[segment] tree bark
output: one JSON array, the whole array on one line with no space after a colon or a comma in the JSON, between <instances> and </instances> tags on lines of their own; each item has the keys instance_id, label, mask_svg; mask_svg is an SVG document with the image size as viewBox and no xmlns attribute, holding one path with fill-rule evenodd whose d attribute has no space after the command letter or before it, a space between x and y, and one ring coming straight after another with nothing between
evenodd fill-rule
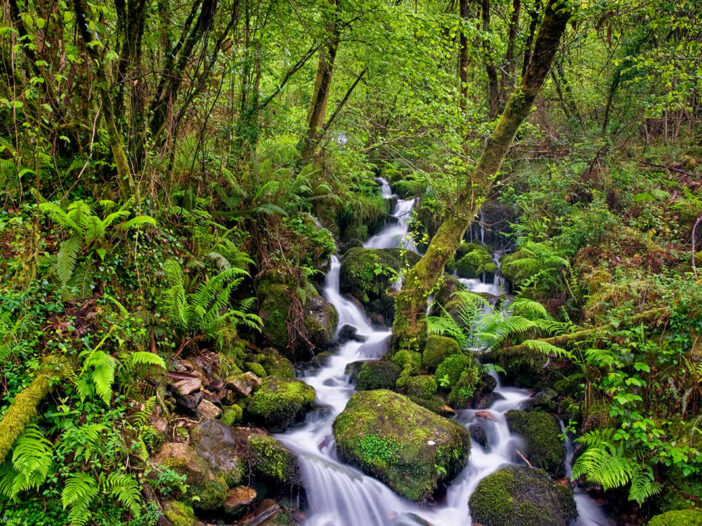
<instances>
[{"instance_id":1,"label":"tree bark","mask_svg":"<svg viewBox=\"0 0 702 526\"><path fill-rule=\"evenodd\" d=\"M339 0L330 0L330 7L332 11L326 29L328 41L321 49L312 98L307 118L306 132L301 145L301 159L303 163L309 160L315 151L320 138L320 132L324 123L326 108L332 80L333 68L338 48L340 33L338 10L339 6Z\"/></svg>"},{"instance_id":2,"label":"tree bark","mask_svg":"<svg viewBox=\"0 0 702 526\"><path fill-rule=\"evenodd\" d=\"M526 75L525 74L531 58L533 42L536 31L542 0L534 0L534 4L533 8L529 10L530 19L530 23L527 37L524 48L522 67L522 76Z\"/></svg>"},{"instance_id":3,"label":"tree bark","mask_svg":"<svg viewBox=\"0 0 702 526\"><path fill-rule=\"evenodd\" d=\"M87 13L82 0L73 0L74 13L79 32L84 42L86 51L94 65L98 91L102 102L102 111L118 176L118 186L123 197L127 198L138 193L135 183L116 122L113 100L110 93L107 80L102 63L95 49L91 44L93 41L92 34L88 26Z\"/></svg>"},{"instance_id":4,"label":"tree bark","mask_svg":"<svg viewBox=\"0 0 702 526\"><path fill-rule=\"evenodd\" d=\"M486 50L486 69L488 80L488 88L489 116L492 118L496 117L499 111L499 102L500 98L498 82L497 69L493 60L489 55L489 50ZM483 32L490 32L490 7L489 0L482 0L482 12Z\"/></svg>"},{"instance_id":5,"label":"tree bark","mask_svg":"<svg viewBox=\"0 0 702 526\"><path fill-rule=\"evenodd\" d=\"M460 96L459 104L462 110L466 111L467 105L468 75L468 40L461 29L460 38L459 63L459 90ZM470 17L468 0L459 0L459 12L462 22L465 23Z\"/></svg>"},{"instance_id":6,"label":"tree bark","mask_svg":"<svg viewBox=\"0 0 702 526\"><path fill-rule=\"evenodd\" d=\"M403 282L403 286L395 300L395 319L393 330L396 347L409 348L420 348L425 338L425 325L423 319L427 303L427 297L438 283L443 274L446 261L454 254L467 228L490 191L519 127L529 113L533 103L549 72L572 11L559 6L559 0L549 0L536 42L534 55L520 84L510 97L496 127L490 136L475 168L470 174L454 208L451 215L442 223L423 257L408 273Z\"/></svg>"},{"instance_id":7,"label":"tree bark","mask_svg":"<svg viewBox=\"0 0 702 526\"><path fill-rule=\"evenodd\" d=\"M510 93L514 82L513 78L517 70L515 62L514 52L519 23L519 19L521 7L521 0L513 0L512 11L508 33L508 43L505 58L505 63L501 71L501 78L500 101L503 102Z\"/></svg>"}]
</instances>

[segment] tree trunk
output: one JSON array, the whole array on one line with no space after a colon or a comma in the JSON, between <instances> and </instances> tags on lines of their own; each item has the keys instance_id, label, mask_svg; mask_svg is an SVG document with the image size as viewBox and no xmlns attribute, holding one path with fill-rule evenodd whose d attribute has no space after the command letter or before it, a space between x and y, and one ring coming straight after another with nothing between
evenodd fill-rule
<instances>
[{"instance_id":1,"label":"tree trunk","mask_svg":"<svg viewBox=\"0 0 702 526\"><path fill-rule=\"evenodd\" d=\"M508 43L505 58L505 62L504 66L501 70L501 80L500 101L503 102L510 93L514 82L513 78L517 69L515 63L514 52L519 23L519 19L521 7L521 0L513 0L512 11L508 34Z\"/></svg>"},{"instance_id":2,"label":"tree trunk","mask_svg":"<svg viewBox=\"0 0 702 526\"><path fill-rule=\"evenodd\" d=\"M489 116L492 118L496 117L499 111L499 99L500 101L498 81L497 69L493 60L489 55L489 50L486 50L486 69L488 80ZM482 12L483 32L490 32L490 9L489 0L482 0Z\"/></svg>"},{"instance_id":3,"label":"tree trunk","mask_svg":"<svg viewBox=\"0 0 702 526\"><path fill-rule=\"evenodd\" d=\"M460 96L459 104L462 110L466 111L467 105L468 73L468 40L461 30L460 37L459 66L459 90ZM468 0L459 0L459 13L462 21L464 22L470 18Z\"/></svg>"},{"instance_id":4,"label":"tree trunk","mask_svg":"<svg viewBox=\"0 0 702 526\"><path fill-rule=\"evenodd\" d=\"M94 65L97 82L96 84L101 98L103 115L118 176L118 186L123 197L127 198L137 193L137 189L135 184L122 141L116 122L112 97L109 91L108 82L103 67L102 62L95 49L92 45L92 34L88 26L87 13L83 4L83 0L72 0L78 28L85 45L86 50Z\"/></svg>"},{"instance_id":5,"label":"tree trunk","mask_svg":"<svg viewBox=\"0 0 702 526\"><path fill-rule=\"evenodd\" d=\"M559 0L549 0L536 42L534 55L520 84L512 94L498 123L488 140L475 169L471 173L451 215L442 223L423 257L408 273L403 282L403 286L395 300L395 321L393 328L396 347L411 348L420 348L425 337L425 325L423 319L427 303L427 297L437 285L443 274L446 261L454 254L467 228L490 191L519 127L530 111L533 103L548 74L572 11L561 7L554 9Z\"/></svg>"},{"instance_id":6,"label":"tree trunk","mask_svg":"<svg viewBox=\"0 0 702 526\"><path fill-rule=\"evenodd\" d=\"M529 10L530 19L530 23L527 37L524 48L522 67L522 76L524 76L530 61L531 57L534 35L535 35L538 22L540 8L542 0L535 0L533 8Z\"/></svg>"},{"instance_id":7,"label":"tree trunk","mask_svg":"<svg viewBox=\"0 0 702 526\"><path fill-rule=\"evenodd\" d=\"M338 11L339 5L338 0L330 0L330 7L332 11L326 30L328 41L321 49L314 87L312 99L307 118L306 132L302 142L301 151L301 159L303 163L311 159L316 149L320 136L320 132L324 123L327 102L331 85L334 64L339 42L340 31Z\"/></svg>"}]
</instances>

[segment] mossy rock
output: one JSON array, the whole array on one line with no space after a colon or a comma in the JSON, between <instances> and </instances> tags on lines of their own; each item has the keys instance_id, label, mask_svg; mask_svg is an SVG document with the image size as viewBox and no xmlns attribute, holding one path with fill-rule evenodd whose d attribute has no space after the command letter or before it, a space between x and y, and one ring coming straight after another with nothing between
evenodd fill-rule
<instances>
[{"instance_id":1,"label":"mossy rock","mask_svg":"<svg viewBox=\"0 0 702 526\"><path fill-rule=\"evenodd\" d=\"M452 407L464 409L470 407L470 404L473 399L476 389L480 382L480 370L474 365L463 370L457 382L453 385L448 397L448 400Z\"/></svg>"},{"instance_id":2,"label":"mossy rock","mask_svg":"<svg viewBox=\"0 0 702 526\"><path fill-rule=\"evenodd\" d=\"M481 480L469 500L470 513L473 523L478 523L484 526L566 526L578 516L572 490L569 486L562 486L551 481L543 471L527 467L513 466L505 466Z\"/></svg>"},{"instance_id":3,"label":"mossy rock","mask_svg":"<svg viewBox=\"0 0 702 526\"><path fill-rule=\"evenodd\" d=\"M411 377L406 382L405 386L408 397L417 397L423 399L428 399L436 393L438 387L436 381L432 375L420 375Z\"/></svg>"},{"instance_id":4,"label":"mossy rock","mask_svg":"<svg viewBox=\"0 0 702 526\"><path fill-rule=\"evenodd\" d=\"M242 480L246 471L243 458L238 449L232 428L221 420L205 420L198 424L191 432L191 443L198 456L208 462L210 467L216 473L223 473L228 486L238 485Z\"/></svg>"},{"instance_id":5,"label":"mossy rock","mask_svg":"<svg viewBox=\"0 0 702 526\"><path fill-rule=\"evenodd\" d=\"M356 389L359 391L382 389L393 389L402 370L400 366L392 362L385 360L377 360L373 361L367 361L363 363L356 377Z\"/></svg>"},{"instance_id":6,"label":"mossy rock","mask_svg":"<svg viewBox=\"0 0 702 526\"><path fill-rule=\"evenodd\" d=\"M268 376L268 374L264 367L260 363L256 362L245 362L245 366L246 370L251 372L257 376L257 377L262 378Z\"/></svg>"},{"instance_id":7,"label":"mossy rock","mask_svg":"<svg viewBox=\"0 0 702 526\"><path fill-rule=\"evenodd\" d=\"M459 277L470 279L475 278L480 278L484 273L493 274L496 272L497 268L488 249L482 246L475 244L468 244L470 250L460 257L456 256L456 272Z\"/></svg>"},{"instance_id":8,"label":"mossy rock","mask_svg":"<svg viewBox=\"0 0 702 526\"><path fill-rule=\"evenodd\" d=\"M430 371L434 371L448 356L460 353L460 348L458 344L454 339L443 336L435 335L427 337L424 349L422 355L422 365Z\"/></svg>"},{"instance_id":9,"label":"mossy rock","mask_svg":"<svg viewBox=\"0 0 702 526\"><path fill-rule=\"evenodd\" d=\"M268 347L263 349L261 353L258 356L258 361L263 367L268 375L276 376L282 378L295 378L295 370L292 362L280 354L276 349Z\"/></svg>"},{"instance_id":10,"label":"mossy rock","mask_svg":"<svg viewBox=\"0 0 702 526\"><path fill-rule=\"evenodd\" d=\"M287 321L294 290L289 284L282 282L282 278L273 273L268 273L262 277L257 288L257 293L259 301L259 315L263 321L263 336L273 347L284 348L288 346L288 338Z\"/></svg>"},{"instance_id":11,"label":"mossy rock","mask_svg":"<svg viewBox=\"0 0 702 526\"><path fill-rule=\"evenodd\" d=\"M391 185L393 192L397 194L402 199L407 199L419 196L423 193L425 186L425 182L418 179L411 179L409 180L400 180L396 181Z\"/></svg>"},{"instance_id":12,"label":"mossy rock","mask_svg":"<svg viewBox=\"0 0 702 526\"><path fill-rule=\"evenodd\" d=\"M228 426L241 422L243 415L243 411L242 407L236 404L232 404L231 406L226 406L220 419L222 423Z\"/></svg>"},{"instance_id":13,"label":"mossy rock","mask_svg":"<svg viewBox=\"0 0 702 526\"><path fill-rule=\"evenodd\" d=\"M259 475L279 486L289 487L299 485L301 481L300 469L296 457L286 448L272 436L261 434L249 434L247 441L247 448L250 455L250 461L253 471Z\"/></svg>"},{"instance_id":14,"label":"mossy rock","mask_svg":"<svg viewBox=\"0 0 702 526\"><path fill-rule=\"evenodd\" d=\"M563 476L563 464L565 460L565 447L560 438L560 428L554 417L547 413L539 411L526 411L510 410L505 415L510 431L520 435L524 440L524 454L535 467L541 468L555 476Z\"/></svg>"},{"instance_id":15,"label":"mossy rock","mask_svg":"<svg viewBox=\"0 0 702 526\"><path fill-rule=\"evenodd\" d=\"M163 503L163 511L164 515L169 522L171 526L196 526L198 522L194 514L193 508L187 504L180 501L168 500Z\"/></svg>"},{"instance_id":16,"label":"mossy rock","mask_svg":"<svg viewBox=\"0 0 702 526\"><path fill-rule=\"evenodd\" d=\"M254 393L247 407L247 411L252 419L271 429L283 429L302 418L307 411L312 408L316 397L314 388L301 381L295 379L281 378L273 376L269 376L263 379L261 387Z\"/></svg>"},{"instance_id":17,"label":"mossy rock","mask_svg":"<svg viewBox=\"0 0 702 526\"><path fill-rule=\"evenodd\" d=\"M343 258L340 270L340 286L342 292L351 294L361 302L369 313L381 315L389 324L394 317L394 298L390 294L395 276L405 265L403 256L399 249L376 249L357 247L347 251Z\"/></svg>"},{"instance_id":18,"label":"mossy rock","mask_svg":"<svg viewBox=\"0 0 702 526\"><path fill-rule=\"evenodd\" d=\"M305 294L304 309L304 327L307 337L316 350L322 351L328 349L333 345L335 332L338 322L338 314L335 307L329 303L320 295L316 291L313 287L308 287Z\"/></svg>"},{"instance_id":19,"label":"mossy rock","mask_svg":"<svg viewBox=\"0 0 702 526\"><path fill-rule=\"evenodd\" d=\"M679 510L667 512L653 517L647 524L647 526L702 526L702 511L691 509L686 510Z\"/></svg>"},{"instance_id":20,"label":"mossy rock","mask_svg":"<svg viewBox=\"0 0 702 526\"><path fill-rule=\"evenodd\" d=\"M442 361L436 369L435 378L438 384L444 388L453 388L458 384L461 377L464 372L472 369L476 369L476 365L472 356L460 353L450 355Z\"/></svg>"},{"instance_id":21,"label":"mossy rock","mask_svg":"<svg viewBox=\"0 0 702 526\"><path fill-rule=\"evenodd\" d=\"M194 508L207 511L221 507L225 500L228 489L224 475L220 473L215 473L210 467L206 460L201 457L189 446L183 443L174 443L166 443L161 451L154 459L155 463L171 469L180 474L186 476L186 483L188 487L186 497L191 503Z\"/></svg>"},{"instance_id":22,"label":"mossy rock","mask_svg":"<svg viewBox=\"0 0 702 526\"><path fill-rule=\"evenodd\" d=\"M365 472L377 478L408 499L418 501L425 500L434 494L441 483L448 480L464 467L467 461L470 448L470 439L466 429L453 421L443 418L412 402L406 397L388 390L356 392L351 398L345 409L335 420L333 430L339 456L342 460L358 466Z\"/></svg>"}]
</instances>

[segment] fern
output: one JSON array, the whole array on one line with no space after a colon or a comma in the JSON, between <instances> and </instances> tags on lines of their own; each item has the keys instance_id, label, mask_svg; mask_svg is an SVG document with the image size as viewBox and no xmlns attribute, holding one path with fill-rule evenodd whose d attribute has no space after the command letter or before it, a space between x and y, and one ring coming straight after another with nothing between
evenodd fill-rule
<instances>
[{"instance_id":1,"label":"fern","mask_svg":"<svg viewBox=\"0 0 702 526\"><path fill-rule=\"evenodd\" d=\"M62 492L62 503L64 509L70 508L68 516L70 522L72 526L84 526L89 520L91 516L89 508L93 500L98 493L99 489L97 482L92 476L86 473L80 472L71 475L67 480Z\"/></svg>"},{"instance_id":2,"label":"fern","mask_svg":"<svg viewBox=\"0 0 702 526\"><path fill-rule=\"evenodd\" d=\"M74 236L65 241L60 244L60 249L57 255L57 273L62 285L66 285L70 279L75 268L78 255L82 245L80 238Z\"/></svg>"},{"instance_id":3,"label":"fern","mask_svg":"<svg viewBox=\"0 0 702 526\"><path fill-rule=\"evenodd\" d=\"M138 365L148 365L157 366L163 369L167 368L165 362L161 357L156 354L150 352L140 351L136 352L130 352L131 363L132 367Z\"/></svg>"},{"instance_id":4,"label":"fern","mask_svg":"<svg viewBox=\"0 0 702 526\"><path fill-rule=\"evenodd\" d=\"M53 445L46 438L36 425L29 425L17 439L14 445L11 465L5 464L0 475L0 493L10 498L14 498L21 492L38 487L46 480L52 464L53 454Z\"/></svg>"},{"instance_id":5,"label":"fern","mask_svg":"<svg viewBox=\"0 0 702 526\"><path fill-rule=\"evenodd\" d=\"M140 490L137 482L132 475L122 473L112 472L105 478L105 487L110 493L114 497L130 511L134 517L139 517L141 513L140 496Z\"/></svg>"},{"instance_id":6,"label":"fern","mask_svg":"<svg viewBox=\"0 0 702 526\"><path fill-rule=\"evenodd\" d=\"M553 355L559 358L575 359L572 352L542 340L525 340L522 344L531 350L539 352L547 356Z\"/></svg>"}]
</instances>

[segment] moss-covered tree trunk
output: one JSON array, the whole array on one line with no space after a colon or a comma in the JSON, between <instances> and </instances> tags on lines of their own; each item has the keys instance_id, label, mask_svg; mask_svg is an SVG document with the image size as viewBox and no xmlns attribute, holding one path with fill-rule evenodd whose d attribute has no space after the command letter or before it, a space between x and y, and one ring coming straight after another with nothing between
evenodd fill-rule
<instances>
[{"instance_id":1,"label":"moss-covered tree trunk","mask_svg":"<svg viewBox=\"0 0 702 526\"><path fill-rule=\"evenodd\" d=\"M330 0L331 13L326 27L327 41L321 48L311 104L308 113L306 131L301 147L301 159L304 163L312 157L316 149L324 122L328 98L331 86L333 69L338 48L340 33L338 10L339 6L338 0Z\"/></svg>"},{"instance_id":2,"label":"moss-covered tree trunk","mask_svg":"<svg viewBox=\"0 0 702 526\"><path fill-rule=\"evenodd\" d=\"M408 273L403 282L403 286L396 299L393 331L396 347L415 347L421 345L425 336L424 314L426 310L427 296L437 284L444 271L445 262L454 254L466 230L490 191L520 125L530 112L532 105L548 74L572 10L563 6L562 0L549 0L531 60L520 84L511 95L496 127L488 139L475 169L471 172L450 216L442 223L423 257Z\"/></svg>"}]
</instances>

